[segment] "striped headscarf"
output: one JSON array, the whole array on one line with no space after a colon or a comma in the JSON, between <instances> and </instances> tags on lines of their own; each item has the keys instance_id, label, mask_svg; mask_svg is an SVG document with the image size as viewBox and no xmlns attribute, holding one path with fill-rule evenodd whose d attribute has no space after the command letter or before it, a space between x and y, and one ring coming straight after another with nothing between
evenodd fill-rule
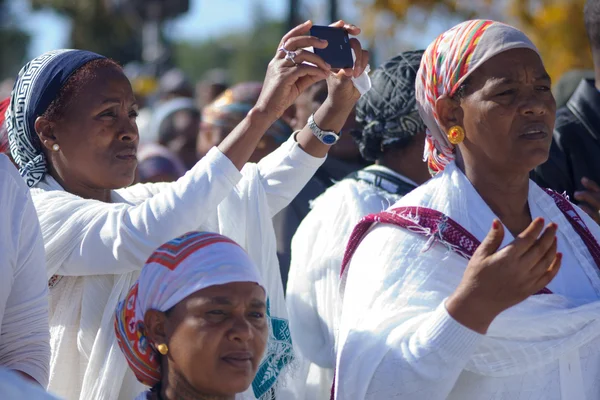
<instances>
[{"instance_id":1,"label":"striped headscarf","mask_svg":"<svg viewBox=\"0 0 600 400\"><path fill-rule=\"evenodd\" d=\"M92 52L79 50L61 49L45 53L26 64L21 70L14 85L9 106L6 115L6 121L11 154L18 165L20 173L30 188L34 186L43 179L47 171L46 159L39 139L35 130L35 124L36 118L44 114L73 73L89 62L104 57Z\"/></svg>"},{"instance_id":2,"label":"striped headscarf","mask_svg":"<svg viewBox=\"0 0 600 400\"><path fill-rule=\"evenodd\" d=\"M202 124L207 124L232 129L238 125L246 116L254 106L258 100L262 89L262 83L258 82L242 82L226 90L210 104L203 109L202 114ZM286 141L293 132L291 127L279 118L265 133L265 135L274 138L276 143L280 144Z\"/></svg>"},{"instance_id":3,"label":"striped headscarf","mask_svg":"<svg viewBox=\"0 0 600 400\"><path fill-rule=\"evenodd\" d=\"M427 127L427 140L424 157L432 174L442 171L447 164L454 160L454 146L449 141L440 123L439 117L435 110L435 103L442 95L453 96L471 73L488 60L501 53L512 49L523 48L531 49L539 54L538 50L525 34L517 29L505 24L489 20L471 20L459 24L437 37L426 50L421 62L417 77L416 88L416 96L420 114Z\"/></svg>"},{"instance_id":4,"label":"striped headscarf","mask_svg":"<svg viewBox=\"0 0 600 400\"><path fill-rule=\"evenodd\" d=\"M146 337L144 318L146 311L153 309L166 312L188 296L200 290L213 286L236 282L254 282L264 288L258 269L243 249L231 239L216 233L198 232L190 232L159 247L146 262L137 281L132 287L125 298L116 308L114 327L119 345L130 367L140 382L152 387L161 381L160 355Z\"/></svg>"}]
</instances>

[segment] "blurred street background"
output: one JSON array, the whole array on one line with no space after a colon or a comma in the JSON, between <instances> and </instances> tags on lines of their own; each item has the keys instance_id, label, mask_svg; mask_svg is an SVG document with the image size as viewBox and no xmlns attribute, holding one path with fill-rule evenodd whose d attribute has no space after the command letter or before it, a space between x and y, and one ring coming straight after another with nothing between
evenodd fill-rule
<instances>
[{"instance_id":1,"label":"blurred street background","mask_svg":"<svg viewBox=\"0 0 600 400\"><path fill-rule=\"evenodd\" d=\"M172 67L180 67L191 81L199 81L209 76L211 80L226 79L229 84L249 80L260 80L282 34L292 26L309 18L318 24L327 24L333 19L345 19L363 27L362 39L372 52L372 65L376 66L382 61L407 49L423 48L437 35L462 20L474 17L490 18L513 24L529 34L543 54L545 63L555 81L567 70L591 68L591 57L582 19L583 0L265 0L0 0L0 79L5 82L0 89L0 96L5 96L9 81L25 61L51 49L69 47L92 50L115 59L128 68L129 74L140 88L151 91L157 77Z\"/></svg>"}]
</instances>

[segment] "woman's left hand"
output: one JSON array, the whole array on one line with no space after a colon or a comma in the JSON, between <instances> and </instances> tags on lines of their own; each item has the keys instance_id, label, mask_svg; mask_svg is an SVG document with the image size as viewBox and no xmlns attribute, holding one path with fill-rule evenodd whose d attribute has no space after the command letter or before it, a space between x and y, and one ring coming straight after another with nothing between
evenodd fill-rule
<instances>
[{"instance_id":1,"label":"woman's left hand","mask_svg":"<svg viewBox=\"0 0 600 400\"><path fill-rule=\"evenodd\" d=\"M350 42L351 47L354 51L356 59L353 68L341 69L337 71L333 71L327 79L328 91L328 96L327 101L331 102L336 108L351 110L359 99L361 95L352 82L351 78L359 77L365 70L369 62L369 51L363 50L359 40L351 37ZM353 24L349 24L341 20L329 26L344 29L351 35L355 36L361 33L361 29Z\"/></svg>"}]
</instances>

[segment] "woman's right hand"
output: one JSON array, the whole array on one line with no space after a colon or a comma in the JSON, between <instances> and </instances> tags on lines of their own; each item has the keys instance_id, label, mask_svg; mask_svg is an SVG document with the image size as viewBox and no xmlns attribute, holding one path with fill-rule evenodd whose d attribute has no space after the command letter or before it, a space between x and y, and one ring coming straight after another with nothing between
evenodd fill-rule
<instances>
[{"instance_id":1,"label":"woman's right hand","mask_svg":"<svg viewBox=\"0 0 600 400\"><path fill-rule=\"evenodd\" d=\"M460 285L448 299L446 305L449 314L462 325L484 335L492 321L503 311L523 301L543 289L557 274L561 264L562 254L557 252L557 244L556 240L557 224L551 223L544 229L543 219L537 218L510 244L498 251L504 237L504 228L498 220L494 220L492 228L469 262Z\"/></svg>"},{"instance_id":2,"label":"woman's right hand","mask_svg":"<svg viewBox=\"0 0 600 400\"><path fill-rule=\"evenodd\" d=\"M312 26L312 22L308 21L291 30L282 38L276 54L269 64L260 96L254 108L267 116L274 121L280 118L283 114L295 101L299 94L316 82L326 79L331 72L331 67L322 58L311 52L303 49L309 47L322 49L327 47L327 41L311 36L306 36ZM295 53L295 63L287 59L285 53L282 48Z\"/></svg>"}]
</instances>

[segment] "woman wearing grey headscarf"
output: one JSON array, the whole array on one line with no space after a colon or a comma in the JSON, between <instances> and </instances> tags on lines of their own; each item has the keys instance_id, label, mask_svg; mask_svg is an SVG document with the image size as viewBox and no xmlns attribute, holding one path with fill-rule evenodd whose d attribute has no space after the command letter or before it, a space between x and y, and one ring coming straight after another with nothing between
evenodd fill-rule
<instances>
[{"instance_id":1,"label":"woman wearing grey headscarf","mask_svg":"<svg viewBox=\"0 0 600 400\"><path fill-rule=\"evenodd\" d=\"M357 172L333 186L315 200L311 211L300 225L292 241L292 258L287 290L287 301L292 337L298 352L305 358L302 372L298 374L297 391L298 398L315 399L328 398L332 383L335 360L336 321L339 310L338 297L339 273L346 244L354 226L365 215L382 211L392 205L404 195L428 179L429 175L426 164L422 161L425 126L418 113L415 97L415 79L423 51L409 51L401 54L385 63L372 73L372 89L360 99L356 108L356 119L362 129L352 133L363 157L375 164Z\"/></svg>"}]
</instances>

